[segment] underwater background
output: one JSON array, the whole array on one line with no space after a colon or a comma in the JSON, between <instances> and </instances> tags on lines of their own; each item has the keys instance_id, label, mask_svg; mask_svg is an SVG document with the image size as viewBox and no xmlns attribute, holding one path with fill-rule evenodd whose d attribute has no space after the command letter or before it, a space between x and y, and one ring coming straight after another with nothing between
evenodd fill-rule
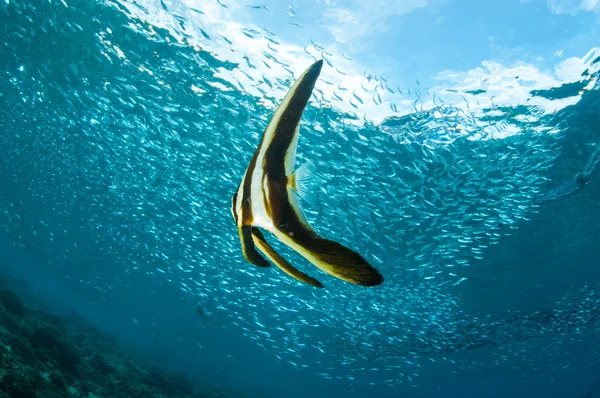
<instances>
[{"instance_id":1,"label":"underwater background","mask_svg":"<svg viewBox=\"0 0 600 398\"><path fill-rule=\"evenodd\" d=\"M132 358L184 376L216 395L250 397L398 397L594 397L600 372L600 166L597 24L600 7L596 1L518 1L422 0L377 2L300 0L290 2L125 0L0 0L0 269L8 284L30 304L77 323L83 320L113 338ZM271 239L275 247L294 265L323 281L325 290L302 285L276 269L259 269L244 261L230 210L231 198L273 112L296 77L317 58L326 61L301 125L298 164L310 159L318 165L319 201L302 205L317 231L359 251L385 276L385 283L375 288L361 288L324 275L299 256ZM60 396L92 396L80 387L77 363ZM3 352L1 374L3 387L14 368L10 355ZM8 317L2 317L0 338L9 333ZM147 392L135 396L161 396Z\"/></svg>"}]
</instances>

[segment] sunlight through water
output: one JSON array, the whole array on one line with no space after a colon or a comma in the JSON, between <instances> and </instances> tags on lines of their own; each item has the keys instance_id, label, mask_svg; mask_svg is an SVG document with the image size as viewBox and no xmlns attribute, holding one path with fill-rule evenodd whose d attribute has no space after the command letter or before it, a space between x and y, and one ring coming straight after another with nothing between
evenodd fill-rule
<instances>
[{"instance_id":1,"label":"sunlight through water","mask_svg":"<svg viewBox=\"0 0 600 398\"><path fill-rule=\"evenodd\" d=\"M304 9L274 2L185 0L33 1L2 0L0 7L0 103L0 163L4 187L0 192L0 223L6 235L76 283L103 293L130 286L142 277L161 278L179 287L192 303L199 300L244 333L249 343L259 345L283 362L330 379L355 380L368 376L371 383L391 386L403 383L419 384L421 369L429 363L476 368L477 358L461 364L452 353L482 347L501 347L494 360L522 357L517 345L544 333L561 335L566 324L579 328L599 318L594 286L577 296L588 305L546 313L488 315L467 311L453 290L471 282L470 276L492 251L538 214L544 197L560 182L550 177L569 132L571 111L597 91L598 49L556 61L551 68L525 61L509 65L487 60L470 69L442 69L428 79L406 79L374 64L341 42L319 42ZM274 267L264 270L245 263L229 208L231 198L270 117L294 80L315 58L326 61L301 125L298 165L311 158L318 166L319 190L316 205L302 204L317 232L358 251L383 273L386 282L373 289L359 288L323 274L299 256L269 240L291 263L321 280L326 288L320 291L300 284ZM596 148L593 142L581 152L581 170Z\"/></svg>"}]
</instances>

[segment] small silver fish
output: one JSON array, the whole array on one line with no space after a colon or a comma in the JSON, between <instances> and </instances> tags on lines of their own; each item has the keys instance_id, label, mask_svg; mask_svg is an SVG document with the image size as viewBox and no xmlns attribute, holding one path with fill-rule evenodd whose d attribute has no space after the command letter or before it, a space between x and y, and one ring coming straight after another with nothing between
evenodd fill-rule
<instances>
[{"instance_id":1,"label":"small silver fish","mask_svg":"<svg viewBox=\"0 0 600 398\"><path fill-rule=\"evenodd\" d=\"M310 173L310 162L304 165L294 172L294 168L299 132L300 120L322 69L323 61L319 60L311 65L292 86L275 112L267 127L232 200L232 214L236 224L241 242L242 252L247 261L259 267L270 267L269 262L257 251L259 250L279 268L295 279L313 286L323 288L322 283L292 266L276 252L265 239L261 229L269 231L280 241L300 254L323 271L335 277L354 284L365 286L376 286L383 282L383 276L358 253L338 243L319 236L308 222L299 204L296 194L304 198L310 197L307 190Z\"/></svg>"}]
</instances>

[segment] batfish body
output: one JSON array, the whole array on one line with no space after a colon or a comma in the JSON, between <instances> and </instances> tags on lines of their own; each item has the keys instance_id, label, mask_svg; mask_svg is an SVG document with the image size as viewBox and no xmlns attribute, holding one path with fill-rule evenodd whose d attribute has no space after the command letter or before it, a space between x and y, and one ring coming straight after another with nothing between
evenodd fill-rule
<instances>
[{"instance_id":1,"label":"batfish body","mask_svg":"<svg viewBox=\"0 0 600 398\"><path fill-rule=\"evenodd\" d=\"M376 286L383 282L383 276L356 252L334 241L326 239L318 235L308 222L299 204L296 194L303 196L309 174L310 165L304 165L294 172L294 168L301 118L322 68L322 59L311 65L292 86L275 112L261 139L238 188L232 199L232 212L240 237L243 255L248 262L260 267L267 267L271 265L260 252L285 272L300 281L316 287L324 287L319 281L293 267L274 250L265 239L261 229L270 232L280 241L300 254L323 271L335 277L354 284L365 286Z\"/></svg>"}]
</instances>

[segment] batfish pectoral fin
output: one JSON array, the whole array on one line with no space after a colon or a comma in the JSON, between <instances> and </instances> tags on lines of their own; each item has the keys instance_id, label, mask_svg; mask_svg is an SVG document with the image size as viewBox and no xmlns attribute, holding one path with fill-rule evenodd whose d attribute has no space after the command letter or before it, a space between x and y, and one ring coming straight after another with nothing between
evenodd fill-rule
<instances>
[{"instance_id":1,"label":"batfish pectoral fin","mask_svg":"<svg viewBox=\"0 0 600 398\"><path fill-rule=\"evenodd\" d=\"M360 255L354 251L336 242L322 238L313 231L301 229L300 233L286 232L278 229L273 232L278 239L300 254L316 266L325 272L344 281L363 286L376 286L382 283L384 279L377 269L372 266Z\"/></svg>"},{"instance_id":2,"label":"batfish pectoral fin","mask_svg":"<svg viewBox=\"0 0 600 398\"><path fill-rule=\"evenodd\" d=\"M259 267L270 267L270 263L257 251L254 245L252 237L252 226L248 225L238 226L238 231L241 243L243 256L249 262Z\"/></svg>"},{"instance_id":3,"label":"batfish pectoral fin","mask_svg":"<svg viewBox=\"0 0 600 398\"><path fill-rule=\"evenodd\" d=\"M252 235L255 245L261 251L276 265L287 274L301 282L308 284L315 287L322 288L324 287L319 281L300 271L291 265L276 252L269 244L260 230L256 227L252 227Z\"/></svg>"},{"instance_id":4,"label":"batfish pectoral fin","mask_svg":"<svg viewBox=\"0 0 600 398\"><path fill-rule=\"evenodd\" d=\"M288 186L304 200L313 205L316 203L316 198L319 182L316 176L316 166L313 162L309 160L299 168L290 176L288 178Z\"/></svg>"}]
</instances>

